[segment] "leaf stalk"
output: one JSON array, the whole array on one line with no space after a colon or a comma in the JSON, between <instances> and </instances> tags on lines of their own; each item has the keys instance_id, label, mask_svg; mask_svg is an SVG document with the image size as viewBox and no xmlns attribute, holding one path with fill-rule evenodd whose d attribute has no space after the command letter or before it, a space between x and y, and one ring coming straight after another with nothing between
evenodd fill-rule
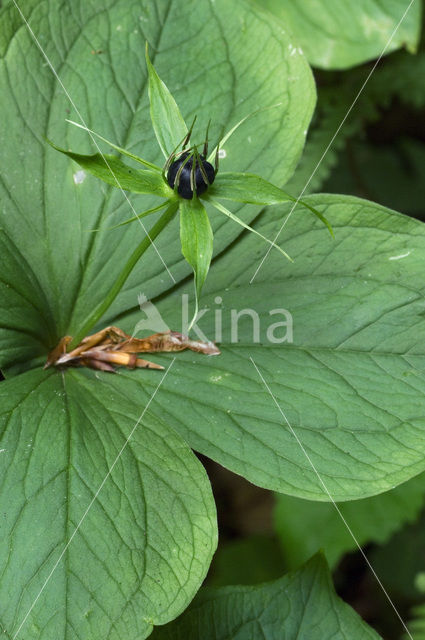
<instances>
[{"instance_id":1,"label":"leaf stalk","mask_svg":"<svg viewBox=\"0 0 425 640\"><path fill-rule=\"evenodd\" d=\"M127 262L106 296L92 311L81 328L76 334L69 345L68 349L75 348L99 321L111 305L121 290L124 284L138 261L159 234L173 218L178 208L178 202L174 201L168 207L146 236L142 240L130 256Z\"/></svg>"}]
</instances>

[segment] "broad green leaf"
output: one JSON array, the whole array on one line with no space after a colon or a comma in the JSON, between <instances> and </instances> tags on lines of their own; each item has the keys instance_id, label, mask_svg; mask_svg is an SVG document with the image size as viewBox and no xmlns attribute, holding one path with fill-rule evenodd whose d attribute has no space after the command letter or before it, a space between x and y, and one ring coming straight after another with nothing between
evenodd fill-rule
<instances>
[{"instance_id":1,"label":"broad green leaf","mask_svg":"<svg viewBox=\"0 0 425 640\"><path fill-rule=\"evenodd\" d=\"M292 265L272 249L253 281L249 283L267 250L253 234L248 233L228 251L213 261L203 293L204 314L194 327L210 339L218 339L222 354L215 358L196 358L190 354L180 354L164 385L165 402L153 404L155 413L175 422L176 427L191 446L258 485L291 495L329 502L330 498L298 443L302 444L332 497L337 501L353 500L388 491L425 470L425 321L424 286L425 225L370 202L349 197L322 195L306 199L332 222L337 240L332 240L323 225L312 217L293 213L278 239L295 261ZM167 298L153 302L169 327L180 327L186 309L182 287ZM289 203L266 210L254 227L267 237L274 237L290 209ZM289 428L249 358L253 358L294 431ZM140 311L120 320L129 333L141 318Z\"/></svg>"},{"instance_id":2,"label":"broad green leaf","mask_svg":"<svg viewBox=\"0 0 425 640\"><path fill-rule=\"evenodd\" d=\"M22 0L18 3L89 129L100 134L121 148L162 167L164 160L149 119L148 78L144 53L147 40L155 67L188 121L198 116L193 142L203 141L207 120L212 119L209 137L212 145L237 122L258 109L224 145L225 158L220 161L222 170L253 172L282 185L292 174L300 156L315 101L315 89L310 69L303 55L291 56L279 26L243 1L203 0L185 3L175 0L149 0L142 5L139 0L120 0L107 4L100 14L97 5L76 0L62 7L52 0ZM11 2L0 12L0 119L7 123L2 140L0 195L0 227L4 228L35 273L50 306L59 335L76 332L92 309L107 294L121 264L141 241L144 229L127 224L112 233L107 229L135 215L119 189L106 186L92 176L82 174L72 162L45 144L45 138L82 154L93 154L93 143L88 133L64 120L81 121ZM190 275L191 270L181 253L177 219L158 239L142 267L136 269L105 320L109 322L117 314L136 309L140 292L151 298L175 286L158 255L162 256L176 282ZM221 252L240 235L242 229L221 215L214 217L215 250ZM158 198L130 193L129 198L136 212L156 206ZM258 214L258 207L236 204L233 210L248 223ZM99 232L91 235L87 230L100 228ZM155 219L145 221L148 230ZM262 108L282 103L269 111Z\"/></svg>"},{"instance_id":3,"label":"broad green leaf","mask_svg":"<svg viewBox=\"0 0 425 640\"><path fill-rule=\"evenodd\" d=\"M357 613L339 598L335 593L326 563L321 555L316 555L299 571L290 573L275 581L256 586L237 586L217 588L203 588L189 608L179 619L163 628L156 628L151 636L152 640L245 640L290 640L294 638L301 640L377 640L381 637L360 619Z\"/></svg>"},{"instance_id":4,"label":"broad green leaf","mask_svg":"<svg viewBox=\"0 0 425 640\"><path fill-rule=\"evenodd\" d=\"M194 270L196 293L198 299L199 299L203 285L207 276L210 265L213 249L213 235L209 219L206 210L202 203L197 197L190 200L182 200L180 204L180 235L182 251L183 255Z\"/></svg>"},{"instance_id":5,"label":"broad green leaf","mask_svg":"<svg viewBox=\"0 0 425 640\"><path fill-rule=\"evenodd\" d=\"M286 562L290 568L295 568L304 562L314 553L322 548L331 567L335 565L346 551L357 550L357 545L332 503L319 503L276 494L275 527L280 539ZM421 474L406 483L386 493L362 500L342 503L337 506L353 532L358 543L362 546L371 542L382 544L405 523L414 521L425 501L424 483L425 475Z\"/></svg>"},{"instance_id":6,"label":"broad green leaf","mask_svg":"<svg viewBox=\"0 0 425 640\"><path fill-rule=\"evenodd\" d=\"M280 21L284 28L292 32L303 49L311 65L327 69L344 69L380 56L384 50L388 53L405 46L410 52L415 52L418 44L421 26L421 3L416 0L388 0L384 3L379 0L358 0L355 4L349 0L298 0L294 3L290 0L252 0L259 5L268 10ZM298 43L294 43L291 48L295 51ZM399 28L395 31L400 22Z\"/></svg>"},{"instance_id":7,"label":"broad green leaf","mask_svg":"<svg viewBox=\"0 0 425 640\"><path fill-rule=\"evenodd\" d=\"M66 150L59 147L52 143L50 143L54 148L69 157L81 166L85 170L108 184L122 190L168 198L172 197L173 193L161 174L155 171L135 169L127 165L113 155L96 153L91 155L85 155Z\"/></svg>"},{"instance_id":8,"label":"broad green leaf","mask_svg":"<svg viewBox=\"0 0 425 640\"><path fill-rule=\"evenodd\" d=\"M166 424L128 398L125 385L118 375L100 379L89 371L68 371L64 374L34 370L0 384L1 468L0 500L2 505L0 563L0 621L5 637L51 640L74 638L140 639L148 637L154 624L163 624L178 615L190 602L205 576L216 544L215 508L209 482L204 470L182 439ZM157 386L161 379L161 372L149 372Z\"/></svg>"},{"instance_id":9,"label":"broad green leaf","mask_svg":"<svg viewBox=\"0 0 425 640\"><path fill-rule=\"evenodd\" d=\"M148 52L148 48L146 45L146 62L148 71L149 87L150 112L152 124L159 145L166 159L178 145L182 143L188 131L186 124L174 99L166 85L159 77L150 60Z\"/></svg>"}]
</instances>

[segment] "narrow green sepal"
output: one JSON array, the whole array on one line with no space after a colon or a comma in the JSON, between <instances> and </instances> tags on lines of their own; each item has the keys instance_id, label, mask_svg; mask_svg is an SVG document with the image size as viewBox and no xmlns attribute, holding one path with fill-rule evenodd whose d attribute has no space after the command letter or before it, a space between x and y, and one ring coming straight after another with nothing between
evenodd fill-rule
<instances>
[{"instance_id":1,"label":"narrow green sepal","mask_svg":"<svg viewBox=\"0 0 425 640\"><path fill-rule=\"evenodd\" d=\"M123 226L131 223L131 222L139 220L161 210L170 204L172 200L168 200L163 202L159 205L134 216L133 217L113 226L104 228L100 227L93 229L87 230L90 232L97 232L101 230L107 231L116 229Z\"/></svg>"},{"instance_id":2,"label":"narrow green sepal","mask_svg":"<svg viewBox=\"0 0 425 640\"><path fill-rule=\"evenodd\" d=\"M291 262L294 260L280 247L244 222L220 203L213 199L214 198L209 197L208 200L217 210L224 214L237 223L246 229L255 234L261 238L266 242L275 248L286 258Z\"/></svg>"},{"instance_id":3,"label":"narrow green sepal","mask_svg":"<svg viewBox=\"0 0 425 640\"><path fill-rule=\"evenodd\" d=\"M114 149L119 153L128 157L148 168L154 171L162 172L162 168L140 157L117 145L107 139L94 131L82 125L71 120L65 120L74 126L83 130L89 133L90 137L94 136L101 140Z\"/></svg>"}]
</instances>

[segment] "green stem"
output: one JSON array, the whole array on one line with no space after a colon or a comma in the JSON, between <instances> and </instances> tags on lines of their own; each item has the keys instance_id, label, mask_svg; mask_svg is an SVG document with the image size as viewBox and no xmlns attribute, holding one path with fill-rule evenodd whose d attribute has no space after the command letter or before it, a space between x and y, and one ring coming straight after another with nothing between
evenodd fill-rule
<instances>
[{"instance_id":1,"label":"green stem","mask_svg":"<svg viewBox=\"0 0 425 640\"><path fill-rule=\"evenodd\" d=\"M91 329L95 326L111 305L119 293L134 267L144 252L148 249L152 242L172 219L178 208L178 202L175 201L170 203L166 210L149 232L143 239L133 252L113 285L109 291L107 296L94 308L82 327L74 337L68 347L68 351L74 348L90 333Z\"/></svg>"}]
</instances>

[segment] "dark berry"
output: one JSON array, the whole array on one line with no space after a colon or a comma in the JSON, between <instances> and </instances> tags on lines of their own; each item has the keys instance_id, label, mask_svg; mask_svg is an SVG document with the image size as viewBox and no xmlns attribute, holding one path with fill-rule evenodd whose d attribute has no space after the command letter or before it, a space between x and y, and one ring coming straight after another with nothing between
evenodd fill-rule
<instances>
[{"instance_id":1,"label":"dark berry","mask_svg":"<svg viewBox=\"0 0 425 640\"><path fill-rule=\"evenodd\" d=\"M200 155L196 158L193 154L189 154L189 152L185 152L180 155L178 159L173 162L170 166L167 175L167 180L170 187L174 189L176 180L177 173L184 162L189 155L191 156L184 165L178 180L177 191L180 196L186 199L193 199L193 191L191 187L191 173L194 160L196 162L195 168L194 179L196 187L196 193L198 196L205 192L209 186L214 182L215 176L215 172L213 166L206 160L204 156ZM207 184L199 166L200 161L208 180Z\"/></svg>"}]
</instances>

